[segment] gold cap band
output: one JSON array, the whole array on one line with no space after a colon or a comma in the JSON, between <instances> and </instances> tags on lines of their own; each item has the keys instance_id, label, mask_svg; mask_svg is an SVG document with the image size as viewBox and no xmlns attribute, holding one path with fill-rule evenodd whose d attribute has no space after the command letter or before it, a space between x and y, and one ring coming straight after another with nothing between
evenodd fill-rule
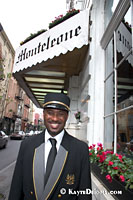
<instances>
[{"instance_id":1,"label":"gold cap band","mask_svg":"<svg viewBox=\"0 0 133 200\"><path fill-rule=\"evenodd\" d=\"M61 102L57 101L50 101L48 102L44 104L43 103L43 107L44 107L49 104L59 104L64 106L69 110L70 110L69 106L68 106L65 104Z\"/></svg>"}]
</instances>

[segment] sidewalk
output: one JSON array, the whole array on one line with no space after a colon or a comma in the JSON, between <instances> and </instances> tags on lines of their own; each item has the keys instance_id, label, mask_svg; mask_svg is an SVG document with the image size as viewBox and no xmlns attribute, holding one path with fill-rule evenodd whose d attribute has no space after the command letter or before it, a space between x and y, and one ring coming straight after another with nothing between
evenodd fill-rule
<instances>
[{"instance_id":1,"label":"sidewalk","mask_svg":"<svg viewBox=\"0 0 133 200\"><path fill-rule=\"evenodd\" d=\"M94 194L92 196L92 200L115 200L109 193L105 188L100 182L93 174L94 173L91 173L92 185L92 191Z\"/></svg>"},{"instance_id":2,"label":"sidewalk","mask_svg":"<svg viewBox=\"0 0 133 200\"><path fill-rule=\"evenodd\" d=\"M0 171L0 200L8 200L8 198L11 182L13 173L15 165L15 162L13 162L13 163L8 166L8 167L3 169L3 170Z\"/></svg>"}]
</instances>

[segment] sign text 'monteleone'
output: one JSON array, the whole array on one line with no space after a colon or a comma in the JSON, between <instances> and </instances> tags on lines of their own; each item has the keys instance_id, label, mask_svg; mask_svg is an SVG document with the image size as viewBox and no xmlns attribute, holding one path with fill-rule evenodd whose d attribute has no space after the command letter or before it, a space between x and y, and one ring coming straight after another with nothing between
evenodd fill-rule
<instances>
[{"instance_id":1,"label":"sign text 'monteleone'","mask_svg":"<svg viewBox=\"0 0 133 200\"><path fill-rule=\"evenodd\" d=\"M33 56L39 54L44 51L49 49L55 46L56 45L58 45L65 41L66 41L74 37L79 35L81 32L81 26L79 26L73 30L68 31L70 32L65 32L65 33L60 35L59 37L55 38L47 37L46 41L44 43L40 42L38 44L35 48L30 49L24 48L22 51L21 49L21 53L19 53L17 62L16 63L16 64Z\"/></svg>"}]
</instances>

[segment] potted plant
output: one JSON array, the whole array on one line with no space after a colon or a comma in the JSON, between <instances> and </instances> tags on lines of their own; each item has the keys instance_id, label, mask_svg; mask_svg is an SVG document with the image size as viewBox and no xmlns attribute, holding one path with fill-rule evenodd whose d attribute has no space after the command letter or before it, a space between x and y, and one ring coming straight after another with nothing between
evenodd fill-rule
<instances>
[{"instance_id":1,"label":"potted plant","mask_svg":"<svg viewBox=\"0 0 133 200\"><path fill-rule=\"evenodd\" d=\"M104 149L101 143L98 143L97 146L94 144L92 144L89 148L90 161L92 168L92 170L97 177L102 181L106 188L108 186L107 190L108 189L111 190L115 189L116 190L117 188L122 191L122 195L116 195L118 196L116 197L121 199L129 196L129 199L131 196L129 195L133 195L133 160L130 159L123 155L119 154L114 154L114 152L109 150L104 150Z\"/></svg>"},{"instance_id":2,"label":"potted plant","mask_svg":"<svg viewBox=\"0 0 133 200\"><path fill-rule=\"evenodd\" d=\"M78 111L74 114L77 121L77 123L82 122L80 120L81 116L81 112L79 111Z\"/></svg>"}]
</instances>

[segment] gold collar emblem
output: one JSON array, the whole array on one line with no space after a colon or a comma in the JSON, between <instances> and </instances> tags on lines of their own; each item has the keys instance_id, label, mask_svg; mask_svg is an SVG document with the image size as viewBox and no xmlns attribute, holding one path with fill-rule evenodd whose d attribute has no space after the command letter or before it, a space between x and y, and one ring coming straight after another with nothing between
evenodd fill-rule
<instances>
[{"instance_id":1,"label":"gold collar emblem","mask_svg":"<svg viewBox=\"0 0 133 200\"><path fill-rule=\"evenodd\" d=\"M69 173L66 178L66 184L70 185L74 184L75 178L74 174L70 175Z\"/></svg>"}]
</instances>

